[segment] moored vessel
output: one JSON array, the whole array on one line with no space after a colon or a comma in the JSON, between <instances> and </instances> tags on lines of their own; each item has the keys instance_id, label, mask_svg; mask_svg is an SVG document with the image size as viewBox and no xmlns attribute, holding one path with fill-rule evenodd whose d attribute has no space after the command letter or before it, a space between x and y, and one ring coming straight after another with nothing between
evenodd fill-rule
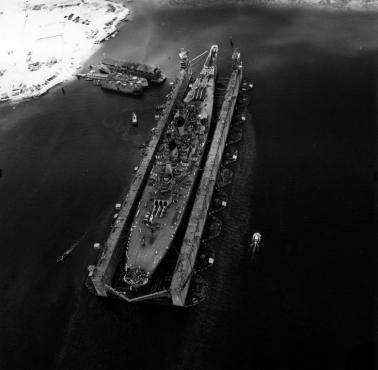
<instances>
[{"instance_id":1,"label":"moored vessel","mask_svg":"<svg viewBox=\"0 0 378 370\"><path fill-rule=\"evenodd\" d=\"M133 220L127 243L124 282L132 288L138 288L148 283L149 279L164 258L171 246L181 222L199 172L200 163L204 153L212 116L218 48L215 44L210 50L200 73L176 111L172 120L165 128L155 156L153 166L150 173Z\"/></svg>"},{"instance_id":2,"label":"moored vessel","mask_svg":"<svg viewBox=\"0 0 378 370\"><path fill-rule=\"evenodd\" d=\"M101 81L101 87L105 90L109 90L119 92L125 94L137 95L141 95L143 93L143 89L141 85L136 83L128 82L115 81L109 80L111 81L103 80L105 81Z\"/></svg>"},{"instance_id":3,"label":"moored vessel","mask_svg":"<svg viewBox=\"0 0 378 370\"><path fill-rule=\"evenodd\" d=\"M161 71L159 67L149 65L131 62L125 61L121 61L110 58L104 58L101 63L100 70L106 73L119 72L127 74L130 74L134 76L138 76L146 78L149 82L160 83L165 81L166 77Z\"/></svg>"}]
</instances>

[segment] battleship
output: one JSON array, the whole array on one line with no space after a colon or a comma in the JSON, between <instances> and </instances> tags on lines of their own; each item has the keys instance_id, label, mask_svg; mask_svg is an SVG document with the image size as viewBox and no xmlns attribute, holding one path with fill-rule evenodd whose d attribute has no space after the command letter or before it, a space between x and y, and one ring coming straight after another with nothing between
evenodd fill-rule
<instances>
[{"instance_id":1,"label":"battleship","mask_svg":"<svg viewBox=\"0 0 378 370\"><path fill-rule=\"evenodd\" d=\"M181 222L198 173L200 163L203 155L211 121L214 95L218 46L212 46L202 70L184 99L173 119L167 126L160 145L155 156L155 161L139 204L137 212L132 225L126 249L126 260L124 281L133 288L137 288L148 283L149 278L157 268L171 246L178 228Z\"/></svg>"},{"instance_id":2,"label":"battleship","mask_svg":"<svg viewBox=\"0 0 378 370\"><path fill-rule=\"evenodd\" d=\"M161 83L165 81L166 77L161 71L158 67L149 65L131 62L125 61L121 61L110 58L106 58L101 61L100 70L105 73L112 73L119 72L145 78L149 81L155 83Z\"/></svg>"}]
</instances>

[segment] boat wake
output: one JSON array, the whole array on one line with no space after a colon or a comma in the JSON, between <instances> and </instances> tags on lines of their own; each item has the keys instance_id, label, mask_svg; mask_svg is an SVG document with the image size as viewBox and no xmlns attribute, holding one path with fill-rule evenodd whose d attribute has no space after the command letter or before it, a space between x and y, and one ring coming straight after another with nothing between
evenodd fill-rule
<instances>
[{"instance_id":1,"label":"boat wake","mask_svg":"<svg viewBox=\"0 0 378 370\"><path fill-rule=\"evenodd\" d=\"M56 259L57 264L58 263L61 262L70 254L74 251L74 250L80 243L85 237L88 233L88 231L86 231L75 243L60 256Z\"/></svg>"}]
</instances>

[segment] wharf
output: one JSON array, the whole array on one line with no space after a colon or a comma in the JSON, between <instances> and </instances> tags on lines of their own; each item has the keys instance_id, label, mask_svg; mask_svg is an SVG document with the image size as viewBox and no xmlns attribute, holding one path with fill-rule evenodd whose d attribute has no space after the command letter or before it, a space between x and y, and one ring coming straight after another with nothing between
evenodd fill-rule
<instances>
[{"instance_id":1,"label":"wharf","mask_svg":"<svg viewBox=\"0 0 378 370\"><path fill-rule=\"evenodd\" d=\"M134 177L127 194L123 202L117 218L105 244L101 255L90 277L90 281L93 286L95 294L99 296L107 296L110 290L111 283L125 246L126 237L148 178L153 164L153 159L158 148L165 125L171 120L178 103L182 100L189 84L192 73L191 65L179 71L175 84L168 100L164 111L158 122L151 139L145 150L144 156Z\"/></svg>"},{"instance_id":2,"label":"wharf","mask_svg":"<svg viewBox=\"0 0 378 370\"><path fill-rule=\"evenodd\" d=\"M206 221L222 158L235 106L239 91L242 78L242 67L239 57L239 53L235 50L233 56L233 70L227 88L225 97L217 123L199 187L197 192L185 235L172 279L170 287L171 296L173 305L180 306L185 306L191 279L194 272L194 267Z\"/></svg>"}]
</instances>

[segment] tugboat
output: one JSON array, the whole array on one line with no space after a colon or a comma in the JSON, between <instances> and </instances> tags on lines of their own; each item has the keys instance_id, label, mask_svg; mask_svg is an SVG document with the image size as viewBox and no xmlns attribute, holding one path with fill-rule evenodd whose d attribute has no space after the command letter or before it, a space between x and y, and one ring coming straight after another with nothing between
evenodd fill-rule
<instances>
[{"instance_id":1,"label":"tugboat","mask_svg":"<svg viewBox=\"0 0 378 370\"><path fill-rule=\"evenodd\" d=\"M135 128L138 124L138 121L137 116L135 112L133 112L132 115L132 124Z\"/></svg>"},{"instance_id":2,"label":"tugboat","mask_svg":"<svg viewBox=\"0 0 378 370\"><path fill-rule=\"evenodd\" d=\"M255 254L260 251L260 245L262 237L260 233L259 232L255 232L257 233L254 233L251 239L250 248L249 246L249 251L251 254L251 259L253 259Z\"/></svg>"}]
</instances>

